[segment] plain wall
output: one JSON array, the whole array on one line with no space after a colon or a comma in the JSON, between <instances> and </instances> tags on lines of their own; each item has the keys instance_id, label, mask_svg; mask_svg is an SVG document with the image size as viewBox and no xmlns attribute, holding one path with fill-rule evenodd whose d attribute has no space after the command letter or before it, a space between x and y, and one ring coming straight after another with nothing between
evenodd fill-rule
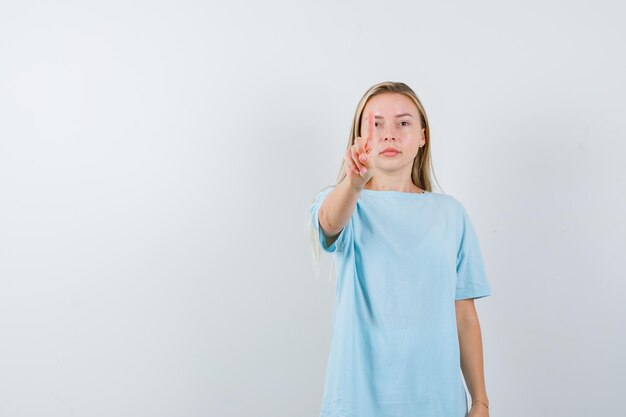
<instances>
[{"instance_id":1,"label":"plain wall","mask_svg":"<svg viewBox=\"0 0 626 417\"><path fill-rule=\"evenodd\" d=\"M612 416L620 414L625 372L626 282L626 169L624 3L580 1L476 2L203 2L197 1L1 2L0 13L0 416L107 416L316 417L320 411L336 282L328 281L331 258L323 254L319 278L313 272L311 246L302 220L316 191L336 181L355 106L367 87L386 79L408 83L423 101L430 121L432 158L440 190L462 201L477 230L493 295L476 301L482 328L486 383L492 416Z\"/></svg>"}]
</instances>

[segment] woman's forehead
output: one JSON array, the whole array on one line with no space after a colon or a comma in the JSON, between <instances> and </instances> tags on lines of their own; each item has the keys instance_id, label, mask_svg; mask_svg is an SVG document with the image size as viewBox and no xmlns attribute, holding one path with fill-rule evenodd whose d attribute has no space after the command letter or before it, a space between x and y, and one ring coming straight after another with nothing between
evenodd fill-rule
<instances>
[{"instance_id":1,"label":"woman's forehead","mask_svg":"<svg viewBox=\"0 0 626 417\"><path fill-rule=\"evenodd\" d=\"M396 117L404 115L408 113L414 117L417 117L417 108L414 102L408 97L403 94L397 93L383 93L371 97L364 108L364 117L371 111L375 113L376 116L384 117Z\"/></svg>"}]
</instances>

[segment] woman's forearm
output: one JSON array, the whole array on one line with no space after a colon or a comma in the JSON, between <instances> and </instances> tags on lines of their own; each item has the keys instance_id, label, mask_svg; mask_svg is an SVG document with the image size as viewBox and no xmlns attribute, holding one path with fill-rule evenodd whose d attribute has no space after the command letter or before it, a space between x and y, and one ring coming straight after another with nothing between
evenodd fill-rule
<instances>
[{"instance_id":1,"label":"woman's forearm","mask_svg":"<svg viewBox=\"0 0 626 417\"><path fill-rule=\"evenodd\" d=\"M319 213L319 222L326 236L331 236L338 235L348 222L355 209L360 190L351 185L347 176L341 183L337 184L333 190L327 195L320 208Z\"/></svg>"},{"instance_id":2,"label":"woman's forearm","mask_svg":"<svg viewBox=\"0 0 626 417\"><path fill-rule=\"evenodd\" d=\"M459 340L461 367L468 389L473 400L480 400L488 405L489 403L486 391L483 362L482 338L478 316L470 315L458 321L457 326Z\"/></svg>"}]
</instances>

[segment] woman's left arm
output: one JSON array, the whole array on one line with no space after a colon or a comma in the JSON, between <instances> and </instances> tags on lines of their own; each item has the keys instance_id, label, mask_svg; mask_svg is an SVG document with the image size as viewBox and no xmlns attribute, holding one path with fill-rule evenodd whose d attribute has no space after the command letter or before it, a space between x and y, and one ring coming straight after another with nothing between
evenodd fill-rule
<instances>
[{"instance_id":1,"label":"woman's left arm","mask_svg":"<svg viewBox=\"0 0 626 417\"><path fill-rule=\"evenodd\" d=\"M461 367L472 401L469 417L489 417L488 408L479 402L473 402L473 400L478 400L489 405L485 384L483 362L482 340L479 320L475 308L474 299L464 299L455 301L457 327L459 342Z\"/></svg>"}]
</instances>

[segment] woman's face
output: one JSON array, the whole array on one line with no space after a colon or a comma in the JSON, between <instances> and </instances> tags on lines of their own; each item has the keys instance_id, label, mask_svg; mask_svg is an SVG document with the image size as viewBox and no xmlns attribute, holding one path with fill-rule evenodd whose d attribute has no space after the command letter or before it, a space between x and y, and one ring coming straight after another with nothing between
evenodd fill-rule
<instances>
[{"instance_id":1,"label":"woman's face","mask_svg":"<svg viewBox=\"0 0 626 417\"><path fill-rule=\"evenodd\" d=\"M420 145L425 144L425 129L421 125L418 109L411 99L401 93L381 93L370 98L364 109L361 124L361 136L366 137L368 123L367 117L370 112L374 114L376 125L371 145L372 151L370 155L371 161L375 167L384 171L393 171L406 166L412 167L413 161L417 154ZM389 147L394 148L397 152L384 153L384 150Z\"/></svg>"}]
</instances>

